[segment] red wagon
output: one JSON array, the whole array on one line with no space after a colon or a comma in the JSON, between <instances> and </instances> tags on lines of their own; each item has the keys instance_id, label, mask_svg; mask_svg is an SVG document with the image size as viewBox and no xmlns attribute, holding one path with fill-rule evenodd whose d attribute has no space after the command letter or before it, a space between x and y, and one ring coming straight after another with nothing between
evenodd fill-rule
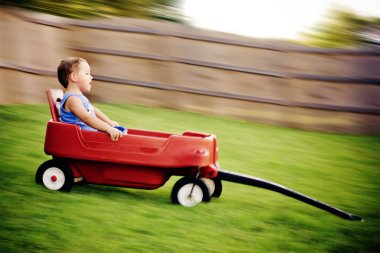
<instances>
[{"instance_id":1,"label":"red wagon","mask_svg":"<svg viewBox=\"0 0 380 253\"><path fill-rule=\"evenodd\" d=\"M63 95L62 90L47 90L47 94L52 118L47 125L44 150L46 154L52 155L53 159L47 161L40 166L36 174L36 181L43 184L51 190L70 190L74 182L83 180L87 183L145 189L155 189L161 187L172 175L185 176L178 181L173 189L172 198L174 202L178 202L186 206L192 206L201 201L209 201L211 196L219 196L221 191L221 183L217 178L218 170L216 137L210 134L191 132L186 132L180 135L161 132L132 129L128 129L128 133L116 142L111 141L107 133L81 130L77 125L62 123L59 119L59 102ZM188 198L190 190L194 192L193 197Z\"/></svg>"},{"instance_id":2,"label":"red wagon","mask_svg":"<svg viewBox=\"0 0 380 253\"><path fill-rule=\"evenodd\" d=\"M107 133L82 130L77 125L62 123L59 119L59 104L63 94L62 90L50 89L47 93L52 118L47 124L44 150L46 154L51 155L52 159L45 162L36 170L36 182L44 184L48 189L69 191L74 183L82 180L88 183L124 187L147 189L155 189L164 185L171 176L183 176L175 184L172 190L171 197L172 201L188 207L193 206L202 201L210 201L211 197L220 197L222 190L222 180L259 187L278 192L317 207L346 219L355 220L362 220L359 217L323 203L275 183L262 179L223 170L218 165L218 151L216 137L211 134L192 132L185 132L181 135L154 131L128 129L128 133L116 142L111 141Z\"/></svg>"}]
</instances>

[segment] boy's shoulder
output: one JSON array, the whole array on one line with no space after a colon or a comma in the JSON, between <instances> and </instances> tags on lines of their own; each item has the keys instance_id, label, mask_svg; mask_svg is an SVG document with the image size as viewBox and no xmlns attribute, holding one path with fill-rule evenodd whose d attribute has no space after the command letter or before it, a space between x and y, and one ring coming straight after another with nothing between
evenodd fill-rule
<instances>
[{"instance_id":1,"label":"boy's shoulder","mask_svg":"<svg viewBox=\"0 0 380 253\"><path fill-rule=\"evenodd\" d=\"M82 94L74 93L64 93L63 98L62 96L62 101L65 101L69 99L70 98L74 97L78 98L84 102L89 102L88 98Z\"/></svg>"},{"instance_id":2,"label":"boy's shoulder","mask_svg":"<svg viewBox=\"0 0 380 253\"><path fill-rule=\"evenodd\" d=\"M74 93L65 93L61 102L61 105L65 105L66 103L70 107L74 106L72 107L83 106L88 112L92 106L90 102L87 97L82 94Z\"/></svg>"}]
</instances>

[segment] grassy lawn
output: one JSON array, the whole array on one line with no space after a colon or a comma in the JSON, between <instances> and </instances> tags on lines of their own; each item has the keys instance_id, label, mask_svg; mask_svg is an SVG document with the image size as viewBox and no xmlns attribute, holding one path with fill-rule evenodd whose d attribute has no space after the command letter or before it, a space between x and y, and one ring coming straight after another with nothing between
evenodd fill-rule
<instances>
[{"instance_id":1,"label":"grassy lawn","mask_svg":"<svg viewBox=\"0 0 380 253\"><path fill-rule=\"evenodd\" d=\"M170 204L170 190L178 178L173 176L162 188L152 191L91 185L75 185L70 193L50 191L34 182L35 171L41 163L51 158L43 153L45 127L50 115L47 105L28 105L0 106L0 252L380 252L380 137L325 134L262 125L228 118L129 105L113 105L99 104L100 109L126 127L181 133L188 130L213 133L218 137L219 163L225 169L247 174L273 181L332 205L363 217L366 222L351 222L280 194L267 190L225 182L221 198L190 208Z\"/></svg>"}]
</instances>

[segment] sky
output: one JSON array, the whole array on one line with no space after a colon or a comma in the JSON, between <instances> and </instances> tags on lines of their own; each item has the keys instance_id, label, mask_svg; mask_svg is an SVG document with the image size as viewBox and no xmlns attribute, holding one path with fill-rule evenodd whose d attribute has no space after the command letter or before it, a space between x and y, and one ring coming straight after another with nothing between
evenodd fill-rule
<instances>
[{"instance_id":1,"label":"sky","mask_svg":"<svg viewBox=\"0 0 380 253\"><path fill-rule=\"evenodd\" d=\"M295 39L299 38L302 32L306 32L324 19L331 9L337 9L348 10L363 16L374 17L380 17L380 0L182 0L182 7L184 15L188 17L192 24L196 27L260 38L289 39Z\"/></svg>"}]
</instances>

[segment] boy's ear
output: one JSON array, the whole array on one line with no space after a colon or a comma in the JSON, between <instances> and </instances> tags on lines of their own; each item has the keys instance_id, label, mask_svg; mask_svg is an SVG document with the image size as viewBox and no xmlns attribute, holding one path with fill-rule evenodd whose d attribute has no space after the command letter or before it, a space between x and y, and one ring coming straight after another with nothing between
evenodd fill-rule
<instances>
[{"instance_id":1,"label":"boy's ear","mask_svg":"<svg viewBox=\"0 0 380 253\"><path fill-rule=\"evenodd\" d=\"M76 82L77 80L77 74L75 72L71 72L73 73L71 73L70 72L69 79L71 82Z\"/></svg>"}]
</instances>

